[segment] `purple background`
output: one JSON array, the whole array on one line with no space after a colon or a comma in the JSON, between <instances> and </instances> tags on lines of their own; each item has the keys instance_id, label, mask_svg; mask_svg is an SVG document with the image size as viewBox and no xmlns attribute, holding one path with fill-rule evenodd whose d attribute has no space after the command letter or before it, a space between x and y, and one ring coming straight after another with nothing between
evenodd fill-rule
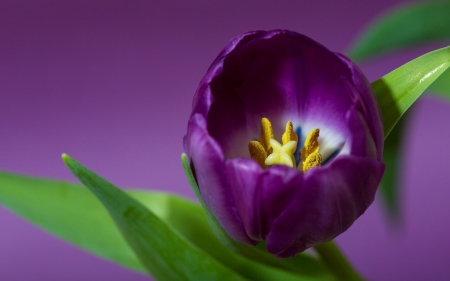
<instances>
[{"instance_id":1,"label":"purple background","mask_svg":"<svg viewBox=\"0 0 450 281\"><path fill-rule=\"evenodd\" d=\"M233 36L249 30L282 28L294 30L307 35L338 52L344 52L364 26L377 15L402 1L383 0L379 1L285 1L275 4L270 1L91 1L4 1L0 1L0 169L31 175L75 181L60 159L61 152L66 152L97 172L118 185L170 191L194 198L182 173L179 159L193 95L199 82L209 65L221 49ZM446 280L450 274L450 226L450 175L448 167L450 128L444 120L450 119L450 105L435 98L427 97L418 102L403 151L406 165L403 171L402 206L403 224L395 229L388 228L380 202L376 202L349 230L337 239L349 258L362 273L371 280ZM92 256L49 235L0 208L0 280L149 280L143 276ZM371 81L431 48L423 48L362 67Z\"/></svg>"}]
</instances>

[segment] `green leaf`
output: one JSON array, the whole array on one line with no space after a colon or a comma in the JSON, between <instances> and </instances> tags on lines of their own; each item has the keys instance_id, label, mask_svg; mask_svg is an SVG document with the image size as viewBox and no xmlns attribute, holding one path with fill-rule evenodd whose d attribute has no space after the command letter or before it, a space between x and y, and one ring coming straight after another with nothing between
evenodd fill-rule
<instances>
[{"instance_id":1,"label":"green leaf","mask_svg":"<svg viewBox=\"0 0 450 281\"><path fill-rule=\"evenodd\" d=\"M125 239L133 250L144 267L158 280L247 280L236 273L230 270L190 243L160 219L143 205L110 183L86 168L68 156L63 154L64 161L75 176L79 178L102 203L106 208L121 232Z\"/></svg>"},{"instance_id":2,"label":"green leaf","mask_svg":"<svg viewBox=\"0 0 450 281\"><path fill-rule=\"evenodd\" d=\"M292 258L286 259L278 259L264 249L264 243L262 243L257 247L251 247L238 242L229 237L225 230L222 227L215 217L209 210L204 202L191 169L189 162L185 153L184 152L181 156L182 163L185 174L192 189L204 209L212 229L219 239L231 250L247 258L261 263L267 265L290 271L308 275L313 274L315 275L319 272L328 274L329 269L324 267L324 265L320 263L309 254L304 252Z\"/></svg>"},{"instance_id":3,"label":"green leaf","mask_svg":"<svg viewBox=\"0 0 450 281\"><path fill-rule=\"evenodd\" d=\"M96 198L85 188L76 184L22 176L0 172L0 203L24 218L53 234L99 256L113 261L134 270L145 271L134 253L125 241L107 212ZM127 194L138 200L157 215L162 220L174 228L187 239L222 263L249 279L256 280L334 280L326 268L315 259L305 262L305 266L310 265L309 270L300 276L271 267L266 267L235 254L222 245L211 231L202 208L198 205L188 200L172 195L159 192L137 191L128 190Z\"/></svg>"},{"instance_id":4,"label":"green leaf","mask_svg":"<svg viewBox=\"0 0 450 281\"><path fill-rule=\"evenodd\" d=\"M396 51L426 43L441 41L450 41L450 1L446 1L438 2L432 1L405 5L382 16L369 27L358 40L348 54L350 58L355 61L361 61L390 52Z\"/></svg>"},{"instance_id":5,"label":"green leaf","mask_svg":"<svg viewBox=\"0 0 450 281\"><path fill-rule=\"evenodd\" d=\"M135 270L145 271L133 252L126 243L117 229L107 212L96 199L87 189L75 184L22 176L0 172L0 204L43 229L95 254L104 258L109 259ZM172 200L178 200L165 194L153 193L154 208L164 209L165 205L170 204Z\"/></svg>"},{"instance_id":6,"label":"green leaf","mask_svg":"<svg viewBox=\"0 0 450 281\"><path fill-rule=\"evenodd\" d=\"M75 184L27 177L0 172L0 203L28 220L54 234L101 257L112 260L129 268L140 271L145 270L114 224L110 216L100 203L87 189ZM185 199L163 193L156 192L128 191L129 195L143 202L148 206L164 221L171 220L171 225L188 236L197 236L204 230L208 231L208 226L204 218L203 211L201 207ZM198 237L197 240L202 240L211 246L211 239ZM215 238L211 233L209 236Z\"/></svg>"},{"instance_id":7,"label":"green leaf","mask_svg":"<svg viewBox=\"0 0 450 281\"><path fill-rule=\"evenodd\" d=\"M386 169L380 187L381 194L388 212L394 220L399 218L399 212L398 201L399 197L397 173L401 165L399 157L404 124L407 122L407 116L402 117L405 112L428 87L435 85L433 89L445 96L448 84L443 81L448 78L450 72L447 70L450 65L450 47L448 47L431 52L411 61L372 83L372 86L381 109L383 118L385 139L385 146L383 156L383 161L386 165ZM403 122L396 125L401 117ZM446 95L450 96L450 90ZM432 83L437 79L437 83Z\"/></svg>"},{"instance_id":8,"label":"green leaf","mask_svg":"<svg viewBox=\"0 0 450 281\"><path fill-rule=\"evenodd\" d=\"M315 245L314 248L324 262L329 265L329 266L338 277L339 275L339 280L354 281L362 281L364 280L359 274L352 266L345 257L344 255L333 241L331 241L326 243Z\"/></svg>"},{"instance_id":9,"label":"green leaf","mask_svg":"<svg viewBox=\"0 0 450 281\"><path fill-rule=\"evenodd\" d=\"M446 47L426 54L407 63L384 76L380 79L372 83L372 86L381 109L383 120L385 139L396 123L405 112L416 100L450 65L450 47Z\"/></svg>"},{"instance_id":10,"label":"green leaf","mask_svg":"<svg viewBox=\"0 0 450 281\"><path fill-rule=\"evenodd\" d=\"M444 2L427 2L407 4L389 12L381 16L367 28L361 37L356 41L348 55L351 58L355 61L363 61L389 53L419 46L424 44L438 42L445 42L450 40L450 17L448 16L450 12L450 1ZM399 197L397 171L401 170L401 163L399 156L401 145L401 136L403 132L404 125L407 121L407 115L399 119L403 121L397 124L393 129L391 134L385 139L385 148L383 157L383 161L386 165L386 169L380 187L381 194L388 212L394 220L399 219ZM450 70L447 70L429 86L428 90L433 94L449 99L450 97Z\"/></svg>"}]
</instances>

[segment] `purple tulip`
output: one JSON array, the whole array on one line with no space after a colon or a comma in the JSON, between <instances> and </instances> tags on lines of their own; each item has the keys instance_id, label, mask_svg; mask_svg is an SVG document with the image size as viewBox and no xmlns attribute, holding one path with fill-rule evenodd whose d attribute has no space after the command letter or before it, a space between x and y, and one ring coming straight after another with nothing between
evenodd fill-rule
<instances>
[{"instance_id":1,"label":"purple tulip","mask_svg":"<svg viewBox=\"0 0 450 281\"><path fill-rule=\"evenodd\" d=\"M306 36L285 30L248 32L233 39L221 52L211 66L201 82L195 96L184 145L202 196L208 208L232 238L243 243L254 245L264 240L268 251L281 258L290 257L312 246L329 241L346 230L372 203L385 166L381 161L383 149L383 131L381 114L370 85L356 65L343 55L332 52Z\"/></svg>"}]
</instances>

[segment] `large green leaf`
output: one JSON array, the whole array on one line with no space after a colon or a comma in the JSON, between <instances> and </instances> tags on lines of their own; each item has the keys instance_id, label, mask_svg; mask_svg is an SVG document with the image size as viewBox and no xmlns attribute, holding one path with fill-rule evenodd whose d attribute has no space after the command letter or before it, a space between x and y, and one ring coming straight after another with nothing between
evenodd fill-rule
<instances>
[{"instance_id":1,"label":"large green leaf","mask_svg":"<svg viewBox=\"0 0 450 281\"><path fill-rule=\"evenodd\" d=\"M158 280L246 280L242 277L230 270L190 243L160 219L142 204L99 176L89 170L68 156L63 154L64 161L72 172L102 203L106 208L126 240L144 267Z\"/></svg>"},{"instance_id":2,"label":"large green leaf","mask_svg":"<svg viewBox=\"0 0 450 281\"><path fill-rule=\"evenodd\" d=\"M372 83L373 88L382 113L385 138L389 133L400 118L405 112L428 87L445 71L450 67L450 47L446 47L426 54L407 63Z\"/></svg>"},{"instance_id":3,"label":"large green leaf","mask_svg":"<svg viewBox=\"0 0 450 281\"><path fill-rule=\"evenodd\" d=\"M446 40L450 41L450 1L443 1L437 2L433 1L410 4L407 4L380 16L374 23L369 26L353 46L348 54L350 58L356 61L360 61L379 56L383 54L408 48L427 43Z\"/></svg>"},{"instance_id":4,"label":"large green leaf","mask_svg":"<svg viewBox=\"0 0 450 281\"><path fill-rule=\"evenodd\" d=\"M106 211L90 192L81 186L71 183L21 176L0 171L0 204L36 225L76 245L104 258L109 259L135 270L145 271L132 251L123 239ZM160 213L164 213L166 206L179 199L162 193L152 193L151 200L147 201L154 209L158 209ZM182 211L186 206L189 210L193 204L180 198L181 204L174 205L182 207L174 212ZM139 196L139 192L131 192L130 193ZM181 206L184 202L185 206Z\"/></svg>"},{"instance_id":5,"label":"large green leaf","mask_svg":"<svg viewBox=\"0 0 450 281\"><path fill-rule=\"evenodd\" d=\"M97 199L87 189L75 184L21 176L0 172L0 203L28 220L54 234L98 255L139 271L145 271L134 253L125 241L107 212ZM191 228L199 228L207 229L207 224L202 217L203 211L199 206L187 200L172 195L154 192L127 191L130 195L143 201L163 220L170 220L178 230L192 232Z\"/></svg>"},{"instance_id":6,"label":"large green leaf","mask_svg":"<svg viewBox=\"0 0 450 281\"><path fill-rule=\"evenodd\" d=\"M400 152L401 138L404 126L407 122L407 118L403 117L402 122L395 125L406 111L427 88L437 79L442 75L439 81L435 86L434 90L444 95L447 87L443 79L448 78L450 62L450 47L448 47L431 52L411 61L372 83L372 86L374 90L382 112L384 126L385 142L385 149L383 157L383 161L386 165L386 170L382 180L380 189L387 209L393 218L398 218L399 213L398 200L398 171L401 165L399 157Z\"/></svg>"},{"instance_id":7,"label":"large green leaf","mask_svg":"<svg viewBox=\"0 0 450 281\"><path fill-rule=\"evenodd\" d=\"M119 232L107 212L98 200L85 188L76 184L21 176L0 172L0 203L24 218L50 232L95 254L135 270L141 271L145 270ZM142 191L126 191L129 195L138 200L157 215L162 220L174 228L191 242L227 266L249 279L256 280L274 280L278 278L285 280L333 280L330 275L317 260L312 260L312 266L309 272L299 276L269 267L265 267L258 263L243 258L233 253L220 243L211 231L201 207L188 200L166 193Z\"/></svg>"}]
</instances>

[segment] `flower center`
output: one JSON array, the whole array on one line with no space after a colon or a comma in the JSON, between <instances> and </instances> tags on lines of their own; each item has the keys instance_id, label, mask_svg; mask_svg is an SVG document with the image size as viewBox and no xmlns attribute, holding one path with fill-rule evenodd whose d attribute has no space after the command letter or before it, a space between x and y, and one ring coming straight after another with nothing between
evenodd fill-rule
<instances>
[{"instance_id":1,"label":"flower center","mask_svg":"<svg viewBox=\"0 0 450 281\"><path fill-rule=\"evenodd\" d=\"M298 137L293 128L292 122L288 121L283 135L281 144L273 138L274 137L271 123L267 118L262 118L261 123L261 131L259 141L250 141L248 146L251 158L257 162L263 169L271 165L279 164L291 167L296 167L304 172L321 165L322 161L322 157L319 151L319 145L318 140L320 131L318 128L311 130L306 139L302 150L301 151L301 163L297 166L295 155L298 155L297 147L298 141Z\"/></svg>"},{"instance_id":2,"label":"flower center","mask_svg":"<svg viewBox=\"0 0 450 281\"><path fill-rule=\"evenodd\" d=\"M270 139L270 144L273 150L273 151L265 160L265 164L268 165L281 164L286 165L290 167L294 167L295 163L294 153L296 149L297 143L296 141L290 141L287 143L282 145L277 141L273 139Z\"/></svg>"}]
</instances>

